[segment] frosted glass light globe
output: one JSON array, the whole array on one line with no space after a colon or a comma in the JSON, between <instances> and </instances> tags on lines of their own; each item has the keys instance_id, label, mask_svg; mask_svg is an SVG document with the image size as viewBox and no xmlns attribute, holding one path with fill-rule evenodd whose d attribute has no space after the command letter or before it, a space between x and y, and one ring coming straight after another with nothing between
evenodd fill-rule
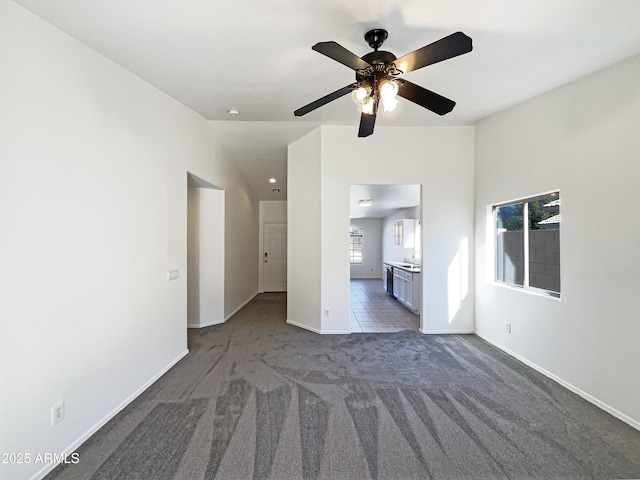
<instances>
[{"instance_id":1,"label":"frosted glass light globe","mask_svg":"<svg viewBox=\"0 0 640 480\"><path fill-rule=\"evenodd\" d=\"M380 96L382 100L390 100L394 99L398 92L399 88L396 82L392 81L386 81L381 84L380 89Z\"/></svg>"},{"instance_id":2,"label":"frosted glass light globe","mask_svg":"<svg viewBox=\"0 0 640 480\"><path fill-rule=\"evenodd\" d=\"M369 96L369 91L367 88L363 87L359 87L352 91L352 97L355 103L359 105L362 105L366 103Z\"/></svg>"}]
</instances>

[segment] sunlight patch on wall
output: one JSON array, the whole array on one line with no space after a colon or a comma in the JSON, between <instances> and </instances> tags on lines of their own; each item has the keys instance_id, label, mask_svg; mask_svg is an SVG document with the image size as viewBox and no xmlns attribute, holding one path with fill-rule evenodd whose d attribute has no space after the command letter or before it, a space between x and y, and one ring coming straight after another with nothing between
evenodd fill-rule
<instances>
[{"instance_id":1,"label":"sunlight patch on wall","mask_svg":"<svg viewBox=\"0 0 640 480\"><path fill-rule=\"evenodd\" d=\"M448 319L450 325L460 309L462 302L467 296L469 292L469 242L466 236L460 243L457 251L448 268L447 282L448 308Z\"/></svg>"}]
</instances>

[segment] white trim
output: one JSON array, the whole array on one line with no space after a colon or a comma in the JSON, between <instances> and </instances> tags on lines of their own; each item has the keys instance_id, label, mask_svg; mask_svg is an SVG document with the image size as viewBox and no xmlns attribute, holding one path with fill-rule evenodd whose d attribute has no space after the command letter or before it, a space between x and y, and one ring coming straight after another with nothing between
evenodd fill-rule
<instances>
[{"instance_id":1,"label":"white trim","mask_svg":"<svg viewBox=\"0 0 640 480\"><path fill-rule=\"evenodd\" d=\"M258 295L257 291L251 296L243 303L232 312L229 315L225 316L224 320L219 323L223 323L228 320L250 302Z\"/></svg>"},{"instance_id":2,"label":"white trim","mask_svg":"<svg viewBox=\"0 0 640 480\"><path fill-rule=\"evenodd\" d=\"M534 295L545 298L553 299L557 301L562 301L562 295L561 293L530 286L526 287L499 281L495 280L486 280L488 285L502 288L506 288L515 291L522 292L528 294Z\"/></svg>"},{"instance_id":3,"label":"white trim","mask_svg":"<svg viewBox=\"0 0 640 480\"><path fill-rule=\"evenodd\" d=\"M517 198L501 202L494 203L487 206L494 207L498 207L526 201L534 201L542 199L554 193L558 193L559 197L560 188L556 188L545 192Z\"/></svg>"},{"instance_id":4,"label":"white trim","mask_svg":"<svg viewBox=\"0 0 640 480\"><path fill-rule=\"evenodd\" d=\"M523 277L524 289L527 290L530 288L530 281L529 277L530 273L530 257L531 253L529 249L529 238L530 234L529 219L529 206L530 200L525 201L527 202L523 202L522 216L523 222L523 256L524 262L523 267L523 271L524 279Z\"/></svg>"},{"instance_id":5,"label":"white trim","mask_svg":"<svg viewBox=\"0 0 640 480\"><path fill-rule=\"evenodd\" d=\"M285 323L322 335L327 334L351 334L350 330L322 330L306 325L287 319Z\"/></svg>"},{"instance_id":6,"label":"white trim","mask_svg":"<svg viewBox=\"0 0 640 480\"><path fill-rule=\"evenodd\" d=\"M76 450L88 439L127 406L189 353L189 349L186 349L167 365L163 368L105 416L83 434L62 452L63 458L67 458ZM43 467L31 477L31 480L41 480L56 467L60 463L49 463Z\"/></svg>"},{"instance_id":7,"label":"white trim","mask_svg":"<svg viewBox=\"0 0 640 480\"><path fill-rule=\"evenodd\" d=\"M187 328L197 329L198 328L202 328L210 326L222 324L226 322L226 319L218 319L220 320L215 320L201 324L187 324Z\"/></svg>"},{"instance_id":8,"label":"white trim","mask_svg":"<svg viewBox=\"0 0 640 480\"><path fill-rule=\"evenodd\" d=\"M425 334L441 335L444 334L473 334L476 332L473 330L431 330L420 328L419 331L420 333Z\"/></svg>"},{"instance_id":9,"label":"white trim","mask_svg":"<svg viewBox=\"0 0 640 480\"><path fill-rule=\"evenodd\" d=\"M321 330L294 321L288 319L287 318L286 323L306 330L319 334L323 333L321 331Z\"/></svg>"},{"instance_id":10,"label":"white trim","mask_svg":"<svg viewBox=\"0 0 640 480\"><path fill-rule=\"evenodd\" d=\"M549 378L555 381L562 386L603 410L634 428L640 431L640 422L628 416L607 404L578 388L574 386L570 383L553 374L545 369L494 341L477 332L476 335L492 345Z\"/></svg>"}]
</instances>

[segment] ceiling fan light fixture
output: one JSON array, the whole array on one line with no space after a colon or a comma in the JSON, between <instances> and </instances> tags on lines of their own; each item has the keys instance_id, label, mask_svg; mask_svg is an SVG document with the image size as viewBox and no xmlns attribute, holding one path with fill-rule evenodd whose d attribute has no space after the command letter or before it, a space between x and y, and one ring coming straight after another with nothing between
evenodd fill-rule
<instances>
[{"instance_id":1,"label":"ceiling fan light fixture","mask_svg":"<svg viewBox=\"0 0 640 480\"><path fill-rule=\"evenodd\" d=\"M399 87L396 81L390 80L386 80L381 83L379 89L380 97L383 104L383 108L385 112L389 112L394 111L398 103L396 97L397 93L398 95Z\"/></svg>"},{"instance_id":2,"label":"ceiling fan light fixture","mask_svg":"<svg viewBox=\"0 0 640 480\"><path fill-rule=\"evenodd\" d=\"M371 91L369 87L360 86L352 91L352 98L355 103L360 106L364 105L370 97L370 93Z\"/></svg>"},{"instance_id":3,"label":"ceiling fan light fixture","mask_svg":"<svg viewBox=\"0 0 640 480\"><path fill-rule=\"evenodd\" d=\"M366 102L361 105L361 112L369 115L373 115L374 114L374 110L375 100L372 96L368 97Z\"/></svg>"},{"instance_id":4,"label":"ceiling fan light fixture","mask_svg":"<svg viewBox=\"0 0 640 480\"><path fill-rule=\"evenodd\" d=\"M383 105L383 110L386 112L390 112L394 111L398 103L399 103L397 99L393 98L389 99L384 99L383 97L382 101Z\"/></svg>"},{"instance_id":5,"label":"ceiling fan light fixture","mask_svg":"<svg viewBox=\"0 0 640 480\"><path fill-rule=\"evenodd\" d=\"M398 93L399 89L397 82L390 80L386 80L381 83L380 88L380 96L382 100L390 100L394 99Z\"/></svg>"},{"instance_id":6,"label":"ceiling fan light fixture","mask_svg":"<svg viewBox=\"0 0 640 480\"><path fill-rule=\"evenodd\" d=\"M365 34L365 40L374 51L360 57L334 41L320 42L312 46L313 50L342 64L354 71L356 82L345 86L294 111L294 116L302 116L350 93L353 100L361 111L358 137L367 137L373 133L380 101L384 111L391 111L395 109L398 102L396 98L402 86L402 97L439 115L446 115L456 106L454 101L406 80L395 79L400 75L473 51L472 39L460 31L454 33L398 58L392 52L378 50L389 35L385 29L372 29Z\"/></svg>"}]
</instances>

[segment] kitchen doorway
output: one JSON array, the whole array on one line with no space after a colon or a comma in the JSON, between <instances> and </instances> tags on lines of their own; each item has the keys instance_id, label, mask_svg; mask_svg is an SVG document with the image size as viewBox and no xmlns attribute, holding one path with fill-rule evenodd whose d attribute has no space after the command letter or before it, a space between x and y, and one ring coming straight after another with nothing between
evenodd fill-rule
<instances>
[{"instance_id":1,"label":"kitchen doorway","mask_svg":"<svg viewBox=\"0 0 640 480\"><path fill-rule=\"evenodd\" d=\"M352 184L350 188L350 320L349 324L351 333L389 333L407 330L420 331L420 318L422 233L421 228L421 185L377 184ZM388 283L388 276L395 287Z\"/></svg>"}]
</instances>

